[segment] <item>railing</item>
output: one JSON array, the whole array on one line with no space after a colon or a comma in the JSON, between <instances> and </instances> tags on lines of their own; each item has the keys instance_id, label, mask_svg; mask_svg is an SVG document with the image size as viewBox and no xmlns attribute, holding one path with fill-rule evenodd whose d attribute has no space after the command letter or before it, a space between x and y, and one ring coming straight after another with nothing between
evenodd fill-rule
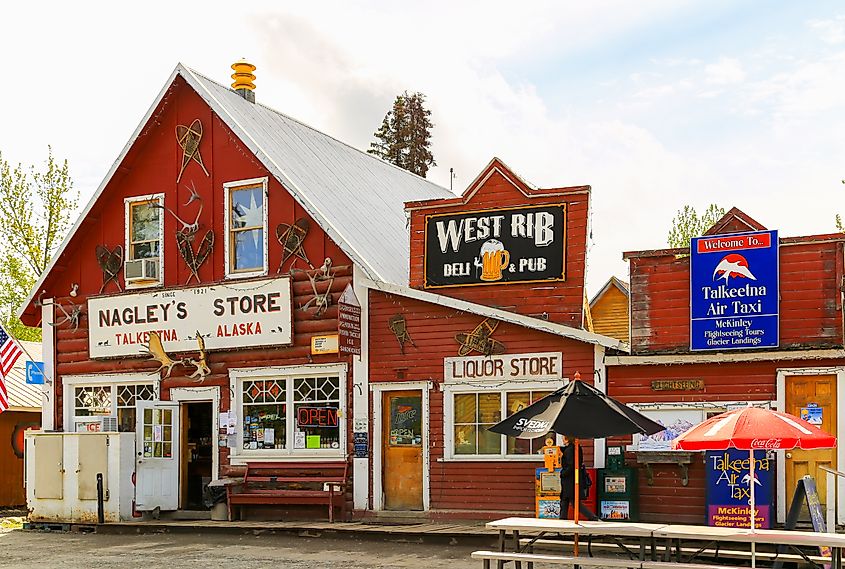
<instances>
[{"instance_id":1,"label":"railing","mask_svg":"<svg viewBox=\"0 0 845 569\"><path fill-rule=\"evenodd\" d=\"M845 472L843 472L820 465L819 468L826 473L827 490L826 503L826 517L827 531L835 534L836 528L836 520L837 490L838 486L836 483L836 476L845 478Z\"/></svg>"}]
</instances>

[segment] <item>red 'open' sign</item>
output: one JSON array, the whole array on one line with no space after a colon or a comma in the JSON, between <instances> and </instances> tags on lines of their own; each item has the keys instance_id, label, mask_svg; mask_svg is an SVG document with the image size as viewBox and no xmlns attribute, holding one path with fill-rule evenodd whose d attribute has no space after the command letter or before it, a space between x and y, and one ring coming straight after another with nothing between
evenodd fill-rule
<instances>
[{"instance_id":1,"label":"red 'open' sign","mask_svg":"<svg viewBox=\"0 0 845 569\"><path fill-rule=\"evenodd\" d=\"M317 407L300 407L297 411L297 423L299 427L336 427L338 424L337 409L333 408Z\"/></svg>"}]
</instances>

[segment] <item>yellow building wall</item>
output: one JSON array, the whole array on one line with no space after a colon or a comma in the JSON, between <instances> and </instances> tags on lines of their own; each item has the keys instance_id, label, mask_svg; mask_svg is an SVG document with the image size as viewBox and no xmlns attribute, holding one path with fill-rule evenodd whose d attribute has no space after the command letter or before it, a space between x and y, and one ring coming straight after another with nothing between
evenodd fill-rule
<instances>
[{"instance_id":1,"label":"yellow building wall","mask_svg":"<svg viewBox=\"0 0 845 569\"><path fill-rule=\"evenodd\" d=\"M606 292L591 307L592 322L594 332L621 340L627 343L630 339L629 334L628 297L615 286L610 286Z\"/></svg>"}]
</instances>

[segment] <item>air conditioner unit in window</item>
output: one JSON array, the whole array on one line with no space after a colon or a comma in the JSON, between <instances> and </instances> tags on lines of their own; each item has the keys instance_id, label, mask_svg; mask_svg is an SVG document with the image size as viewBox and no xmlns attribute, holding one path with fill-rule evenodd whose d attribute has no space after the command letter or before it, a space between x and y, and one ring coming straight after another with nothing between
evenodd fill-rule
<instances>
[{"instance_id":1,"label":"air conditioner unit in window","mask_svg":"<svg viewBox=\"0 0 845 569\"><path fill-rule=\"evenodd\" d=\"M100 432L118 432L118 424L116 416L101 416L100 419Z\"/></svg>"},{"instance_id":2,"label":"air conditioner unit in window","mask_svg":"<svg viewBox=\"0 0 845 569\"><path fill-rule=\"evenodd\" d=\"M143 281L155 281L159 279L159 258L148 258L146 259L135 259L125 261L124 276L127 283Z\"/></svg>"}]
</instances>

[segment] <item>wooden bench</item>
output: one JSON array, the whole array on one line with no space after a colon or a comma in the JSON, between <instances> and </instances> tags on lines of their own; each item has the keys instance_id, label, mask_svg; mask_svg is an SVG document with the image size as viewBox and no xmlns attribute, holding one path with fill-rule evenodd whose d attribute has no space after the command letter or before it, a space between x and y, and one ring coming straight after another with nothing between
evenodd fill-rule
<instances>
[{"instance_id":1,"label":"wooden bench","mask_svg":"<svg viewBox=\"0 0 845 569\"><path fill-rule=\"evenodd\" d=\"M334 522L334 507L344 507L345 493L348 471L348 460L341 462L252 462L247 464L243 484L227 486L228 518L233 521L233 506L254 505L294 505L327 504L329 521Z\"/></svg>"}]
</instances>

